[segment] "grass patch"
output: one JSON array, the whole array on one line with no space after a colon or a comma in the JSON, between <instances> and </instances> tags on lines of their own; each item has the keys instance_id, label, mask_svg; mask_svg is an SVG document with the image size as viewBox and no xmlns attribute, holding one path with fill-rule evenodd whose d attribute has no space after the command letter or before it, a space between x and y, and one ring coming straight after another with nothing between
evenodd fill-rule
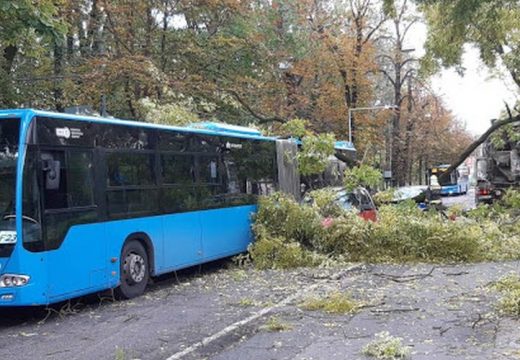
<instances>
[{"instance_id":1,"label":"grass patch","mask_svg":"<svg viewBox=\"0 0 520 360\"><path fill-rule=\"evenodd\" d=\"M243 298L239 300L238 305L243 307L247 307L256 306L257 304L253 299L249 298Z\"/></svg>"},{"instance_id":2,"label":"grass patch","mask_svg":"<svg viewBox=\"0 0 520 360\"><path fill-rule=\"evenodd\" d=\"M395 337L391 336L388 332L384 331L375 335L376 339L371 342L365 346L362 350L363 354L378 359L386 360L399 359L404 359L410 357L410 347L402 345L402 339Z\"/></svg>"},{"instance_id":3,"label":"grass patch","mask_svg":"<svg viewBox=\"0 0 520 360\"><path fill-rule=\"evenodd\" d=\"M230 273L233 280L237 282L245 280L248 276L247 272L245 270L239 269L237 269Z\"/></svg>"},{"instance_id":4,"label":"grass patch","mask_svg":"<svg viewBox=\"0 0 520 360\"><path fill-rule=\"evenodd\" d=\"M498 281L492 285L492 288L500 292L501 296L496 306L499 313L506 315L518 317L520 316L520 276L516 274L509 274Z\"/></svg>"},{"instance_id":5,"label":"grass patch","mask_svg":"<svg viewBox=\"0 0 520 360\"><path fill-rule=\"evenodd\" d=\"M118 347L117 346L115 353L115 357L114 355L115 360L125 360L127 358L126 354L124 350Z\"/></svg>"},{"instance_id":6,"label":"grass patch","mask_svg":"<svg viewBox=\"0 0 520 360\"><path fill-rule=\"evenodd\" d=\"M275 316L271 316L261 328L263 330L265 330L271 332L276 332L289 331L293 329L293 326L280 320L279 318Z\"/></svg>"},{"instance_id":7,"label":"grass patch","mask_svg":"<svg viewBox=\"0 0 520 360\"><path fill-rule=\"evenodd\" d=\"M315 311L319 310L324 311L328 313L341 314L346 314L355 312L359 309L359 305L356 301L352 300L348 294L339 292L335 292L322 298L310 298L304 301L299 307L306 310Z\"/></svg>"}]
</instances>

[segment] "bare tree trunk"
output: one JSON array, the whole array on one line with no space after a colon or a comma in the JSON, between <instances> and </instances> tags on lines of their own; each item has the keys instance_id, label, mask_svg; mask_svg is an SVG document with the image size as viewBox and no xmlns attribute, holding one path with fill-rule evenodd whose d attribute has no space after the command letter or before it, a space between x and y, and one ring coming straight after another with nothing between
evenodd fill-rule
<instances>
[{"instance_id":1,"label":"bare tree trunk","mask_svg":"<svg viewBox=\"0 0 520 360\"><path fill-rule=\"evenodd\" d=\"M55 78L54 83L54 87L53 91L54 95L55 108L58 112L62 112L64 108L63 103L63 90L62 86L63 80L60 75L63 75L63 48L61 39L54 39L54 72Z\"/></svg>"}]
</instances>

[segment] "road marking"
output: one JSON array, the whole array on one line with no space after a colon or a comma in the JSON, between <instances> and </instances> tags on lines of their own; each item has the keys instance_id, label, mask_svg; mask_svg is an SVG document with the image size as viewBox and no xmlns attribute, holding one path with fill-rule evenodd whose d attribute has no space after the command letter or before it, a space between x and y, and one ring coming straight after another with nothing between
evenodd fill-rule
<instances>
[{"instance_id":1,"label":"road marking","mask_svg":"<svg viewBox=\"0 0 520 360\"><path fill-rule=\"evenodd\" d=\"M285 306L305 294L310 292L320 285L322 284L319 282L309 286L288 297L276 304L270 307L261 310L244 319L234 323L228 326L216 333L201 340L202 341L197 342L185 349L170 356L165 360L178 360L185 356L234 331L240 327L245 325L271 312L275 309ZM360 265L354 265L329 277L339 279L343 275L360 267Z\"/></svg>"}]
</instances>

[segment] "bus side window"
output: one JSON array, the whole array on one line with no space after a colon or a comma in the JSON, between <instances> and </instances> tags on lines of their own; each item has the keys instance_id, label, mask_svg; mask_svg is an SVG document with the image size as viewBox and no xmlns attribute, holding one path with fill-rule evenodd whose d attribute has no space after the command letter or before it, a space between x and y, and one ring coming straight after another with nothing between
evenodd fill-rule
<instances>
[{"instance_id":1,"label":"bus side window","mask_svg":"<svg viewBox=\"0 0 520 360\"><path fill-rule=\"evenodd\" d=\"M61 164L59 160L55 160L52 154L48 153L42 153L41 157L42 159L42 171L44 172L45 186L45 190L55 190L59 189L60 179L60 170Z\"/></svg>"},{"instance_id":2,"label":"bus side window","mask_svg":"<svg viewBox=\"0 0 520 360\"><path fill-rule=\"evenodd\" d=\"M90 206L94 204L93 192L92 157L91 153L87 151L73 150L66 151L46 151L41 153L43 178L44 204L45 209L61 209Z\"/></svg>"},{"instance_id":3,"label":"bus side window","mask_svg":"<svg viewBox=\"0 0 520 360\"><path fill-rule=\"evenodd\" d=\"M41 156L43 177L44 181L43 185L44 197L44 205L45 209L54 209L67 208L67 186L65 174L65 155L63 151L53 151L51 152L43 152Z\"/></svg>"}]
</instances>

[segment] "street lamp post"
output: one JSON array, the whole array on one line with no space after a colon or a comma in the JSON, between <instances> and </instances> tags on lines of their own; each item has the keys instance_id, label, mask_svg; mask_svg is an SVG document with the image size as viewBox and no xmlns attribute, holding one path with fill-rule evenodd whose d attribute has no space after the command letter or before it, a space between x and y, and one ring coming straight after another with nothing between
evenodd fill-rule
<instances>
[{"instance_id":1,"label":"street lamp post","mask_svg":"<svg viewBox=\"0 0 520 360\"><path fill-rule=\"evenodd\" d=\"M352 143L352 112L357 111L381 110L388 109L396 109L399 107L395 105L386 105L384 106L364 107L353 108L349 108L348 111L348 118L349 138L349 142Z\"/></svg>"},{"instance_id":2,"label":"street lamp post","mask_svg":"<svg viewBox=\"0 0 520 360\"><path fill-rule=\"evenodd\" d=\"M377 110L398 109L400 108L396 105L384 105L384 106L362 107L356 108L352 108L348 109L348 115L349 137L349 142L352 143L352 112L357 111L368 111ZM389 149L386 151L390 150L390 157L389 155L390 163L390 167L391 169L392 147L392 142L387 139L386 141L385 139L386 146L390 145ZM390 178L393 175L389 175ZM386 179L386 174L385 177Z\"/></svg>"}]
</instances>

